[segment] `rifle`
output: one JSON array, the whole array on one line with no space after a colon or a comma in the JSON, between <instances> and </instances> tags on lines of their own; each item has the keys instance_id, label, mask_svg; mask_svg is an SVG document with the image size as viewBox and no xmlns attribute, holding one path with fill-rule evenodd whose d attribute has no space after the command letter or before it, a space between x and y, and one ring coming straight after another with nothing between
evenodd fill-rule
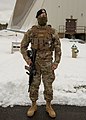
<instances>
[{"instance_id":1,"label":"rifle","mask_svg":"<svg viewBox=\"0 0 86 120\"><path fill-rule=\"evenodd\" d=\"M35 64L36 54L37 50L32 48L32 49L27 51L28 57L31 59L32 63L30 66L25 65L25 69L29 72L25 72L29 75L29 88L28 92L29 92L32 81L33 83L33 78L36 74L36 68Z\"/></svg>"}]
</instances>

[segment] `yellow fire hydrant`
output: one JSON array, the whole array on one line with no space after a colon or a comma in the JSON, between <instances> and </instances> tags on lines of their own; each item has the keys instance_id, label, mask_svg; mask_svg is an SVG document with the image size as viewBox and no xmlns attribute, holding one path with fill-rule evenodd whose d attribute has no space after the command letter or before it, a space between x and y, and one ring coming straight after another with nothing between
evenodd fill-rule
<instances>
[{"instance_id":1,"label":"yellow fire hydrant","mask_svg":"<svg viewBox=\"0 0 86 120\"><path fill-rule=\"evenodd\" d=\"M74 43L71 48L72 50L72 58L77 58L77 55L79 51L76 45Z\"/></svg>"}]
</instances>

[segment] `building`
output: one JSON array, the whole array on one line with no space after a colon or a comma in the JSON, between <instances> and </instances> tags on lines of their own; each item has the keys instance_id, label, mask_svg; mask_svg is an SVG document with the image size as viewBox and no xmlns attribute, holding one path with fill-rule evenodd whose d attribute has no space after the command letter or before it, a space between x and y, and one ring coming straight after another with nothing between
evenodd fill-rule
<instances>
[{"instance_id":1,"label":"building","mask_svg":"<svg viewBox=\"0 0 86 120\"><path fill-rule=\"evenodd\" d=\"M85 8L86 2L85 0L81 1L82 0L32 0L34 1L28 0L21 0L23 1L17 0L15 6L13 13L13 15L11 17L8 27L10 29L24 31L28 31L26 30L32 26L32 25L37 23L35 16L37 11L41 8L45 8L47 10L48 14L48 21L52 26L58 30L60 37L70 36L74 37L78 37L79 36L80 38L85 40L86 28L86 12ZM73 30L74 29L73 33L68 32L67 30L69 29L67 25L68 25L67 20L69 21L71 21L67 19L71 19L72 21L70 25L68 26L71 26ZM73 20L75 20L75 22L73 25ZM72 25L75 27L73 29ZM72 16L72 19L71 18Z\"/></svg>"}]
</instances>

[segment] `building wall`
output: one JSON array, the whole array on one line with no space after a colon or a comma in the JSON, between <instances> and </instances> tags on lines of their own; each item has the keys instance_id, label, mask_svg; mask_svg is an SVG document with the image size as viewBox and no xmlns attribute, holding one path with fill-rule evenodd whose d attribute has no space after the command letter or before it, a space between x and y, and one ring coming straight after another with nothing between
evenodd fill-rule
<instances>
[{"instance_id":1,"label":"building wall","mask_svg":"<svg viewBox=\"0 0 86 120\"><path fill-rule=\"evenodd\" d=\"M86 26L86 0L51 0L46 0L44 6L47 10L48 11L49 19L49 23L51 23L54 27L58 29L59 27L59 25L65 25L65 20L66 18L70 18L71 14L75 20L76 18L77 20L77 26ZM51 1L51 3L49 2L50 1ZM52 2L53 1L53 4Z\"/></svg>"},{"instance_id":2,"label":"building wall","mask_svg":"<svg viewBox=\"0 0 86 120\"><path fill-rule=\"evenodd\" d=\"M86 2L85 0L81 1L82 0L60 0L62 1L58 0L61 2L59 2L60 6L59 4L60 8L59 7L60 11L59 9L59 16L62 16L60 14L63 14L62 17L63 15L62 20L68 18L70 18L71 15L76 19L78 20L77 25L85 26L86 24L85 20L86 16L86 12L85 8Z\"/></svg>"}]
</instances>

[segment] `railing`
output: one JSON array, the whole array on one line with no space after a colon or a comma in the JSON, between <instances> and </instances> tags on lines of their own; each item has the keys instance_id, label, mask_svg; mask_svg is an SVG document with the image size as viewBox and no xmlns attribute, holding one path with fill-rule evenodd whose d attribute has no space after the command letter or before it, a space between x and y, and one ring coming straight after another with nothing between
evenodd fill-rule
<instances>
[{"instance_id":1,"label":"railing","mask_svg":"<svg viewBox=\"0 0 86 120\"><path fill-rule=\"evenodd\" d=\"M86 33L86 26L77 26L76 29L76 33Z\"/></svg>"},{"instance_id":2,"label":"railing","mask_svg":"<svg viewBox=\"0 0 86 120\"><path fill-rule=\"evenodd\" d=\"M86 26L76 26L76 30L75 28L74 31L76 33L86 33ZM66 28L67 27L63 25L59 25L59 33L63 33L67 32ZM72 27L68 27L68 29L70 30L69 34L70 32L71 34L71 30L73 32L71 28Z\"/></svg>"},{"instance_id":3,"label":"railing","mask_svg":"<svg viewBox=\"0 0 86 120\"><path fill-rule=\"evenodd\" d=\"M59 25L59 33L65 33L65 26L63 25Z\"/></svg>"}]
</instances>

